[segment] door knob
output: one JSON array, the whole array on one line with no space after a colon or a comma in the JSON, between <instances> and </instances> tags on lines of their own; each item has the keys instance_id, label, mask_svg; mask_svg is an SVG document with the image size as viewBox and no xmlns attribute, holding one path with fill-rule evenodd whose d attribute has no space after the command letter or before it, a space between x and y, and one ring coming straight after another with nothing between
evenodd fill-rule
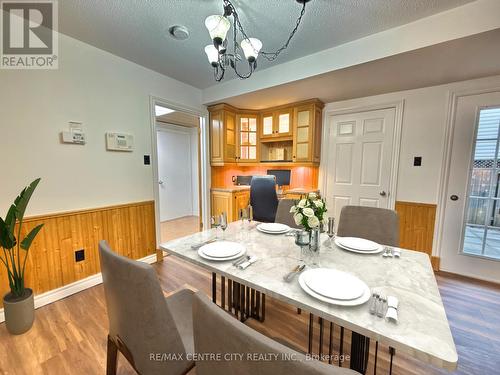
<instances>
[{"instance_id":1,"label":"door knob","mask_svg":"<svg viewBox=\"0 0 500 375\"><path fill-rule=\"evenodd\" d=\"M384 191L381 191L379 194L380 196L384 197L388 194Z\"/></svg>"},{"instance_id":2,"label":"door knob","mask_svg":"<svg viewBox=\"0 0 500 375\"><path fill-rule=\"evenodd\" d=\"M456 201L460 198L456 195L451 195L450 198L452 201Z\"/></svg>"},{"instance_id":3,"label":"door knob","mask_svg":"<svg viewBox=\"0 0 500 375\"><path fill-rule=\"evenodd\" d=\"M159 179L159 183L158 181L159 185L163 185L164 183L164 181L160 180Z\"/></svg>"}]
</instances>

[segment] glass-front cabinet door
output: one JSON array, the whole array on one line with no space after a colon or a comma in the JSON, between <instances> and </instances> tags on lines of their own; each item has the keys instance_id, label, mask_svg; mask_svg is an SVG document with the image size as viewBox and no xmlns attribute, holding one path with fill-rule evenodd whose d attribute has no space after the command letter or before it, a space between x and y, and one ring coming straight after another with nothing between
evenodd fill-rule
<instances>
[{"instance_id":1,"label":"glass-front cabinet door","mask_svg":"<svg viewBox=\"0 0 500 375\"><path fill-rule=\"evenodd\" d=\"M296 117L296 125L295 134L294 151L293 160L296 162L307 162L311 160L312 132L313 110L312 106L306 106L297 108Z\"/></svg>"},{"instance_id":2,"label":"glass-front cabinet door","mask_svg":"<svg viewBox=\"0 0 500 375\"><path fill-rule=\"evenodd\" d=\"M275 133L274 122L274 116L272 112L270 113L264 113L262 116L262 129L261 136L262 138L266 138L273 137Z\"/></svg>"},{"instance_id":3,"label":"glass-front cabinet door","mask_svg":"<svg viewBox=\"0 0 500 375\"><path fill-rule=\"evenodd\" d=\"M258 136L257 115L238 115L238 131L239 135L238 154L238 162L258 162Z\"/></svg>"},{"instance_id":4,"label":"glass-front cabinet door","mask_svg":"<svg viewBox=\"0 0 500 375\"><path fill-rule=\"evenodd\" d=\"M287 110L282 110L277 112L275 116L276 117L276 121L275 132L276 136L288 136L292 134L292 115L293 111L289 109L285 109Z\"/></svg>"}]
</instances>

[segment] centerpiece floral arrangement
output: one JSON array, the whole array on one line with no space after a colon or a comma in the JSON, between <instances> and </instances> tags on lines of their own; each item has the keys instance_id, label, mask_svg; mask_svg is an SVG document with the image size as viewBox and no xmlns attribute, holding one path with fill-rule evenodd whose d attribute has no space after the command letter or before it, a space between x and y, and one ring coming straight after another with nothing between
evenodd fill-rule
<instances>
[{"instance_id":1,"label":"centerpiece floral arrangement","mask_svg":"<svg viewBox=\"0 0 500 375\"><path fill-rule=\"evenodd\" d=\"M290 211L293 215L295 223L304 227L305 230L310 231L321 226L319 224L325 223L326 217L323 216L327 211L325 200L315 193L309 193L308 195L296 202L294 206L291 207Z\"/></svg>"}]
</instances>

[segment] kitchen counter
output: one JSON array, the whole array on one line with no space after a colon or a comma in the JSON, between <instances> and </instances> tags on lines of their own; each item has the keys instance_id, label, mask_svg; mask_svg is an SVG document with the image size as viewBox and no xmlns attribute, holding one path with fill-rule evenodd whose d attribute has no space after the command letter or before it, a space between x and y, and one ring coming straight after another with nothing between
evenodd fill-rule
<instances>
[{"instance_id":1,"label":"kitchen counter","mask_svg":"<svg viewBox=\"0 0 500 375\"><path fill-rule=\"evenodd\" d=\"M211 190L213 192L226 192L231 193L235 192L246 191L250 190L250 186L248 185L232 185L234 186L220 187L215 187L217 188L212 187Z\"/></svg>"}]
</instances>

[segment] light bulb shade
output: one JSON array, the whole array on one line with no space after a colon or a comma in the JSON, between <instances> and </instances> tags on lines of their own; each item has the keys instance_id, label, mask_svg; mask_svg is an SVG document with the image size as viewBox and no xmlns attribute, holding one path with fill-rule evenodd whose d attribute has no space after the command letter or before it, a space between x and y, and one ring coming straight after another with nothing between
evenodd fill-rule
<instances>
[{"instance_id":1,"label":"light bulb shade","mask_svg":"<svg viewBox=\"0 0 500 375\"><path fill-rule=\"evenodd\" d=\"M205 23L206 28L207 28L211 38L214 42L214 44L218 45L222 44L226 37L228 31L230 27L230 21L226 17L219 15L213 15L206 18Z\"/></svg>"},{"instance_id":2,"label":"light bulb shade","mask_svg":"<svg viewBox=\"0 0 500 375\"><path fill-rule=\"evenodd\" d=\"M249 39L244 39L240 44L246 58L249 62L253 62L257 59L258 54L262 47L262 43L259 39L255 38L247 38Z\"/></svg>"},{"instance_id":3,"label":"light bulb shade","mask_svg":"<svg viewBox=\"0 0 500 375\"><path fill-rule=\"evenodd\" d=\"M213 66L218 64L219 57L219 53L216 47L212 44L205 46L205 52L211 65Z\"/></svg>"}]
</instances>

